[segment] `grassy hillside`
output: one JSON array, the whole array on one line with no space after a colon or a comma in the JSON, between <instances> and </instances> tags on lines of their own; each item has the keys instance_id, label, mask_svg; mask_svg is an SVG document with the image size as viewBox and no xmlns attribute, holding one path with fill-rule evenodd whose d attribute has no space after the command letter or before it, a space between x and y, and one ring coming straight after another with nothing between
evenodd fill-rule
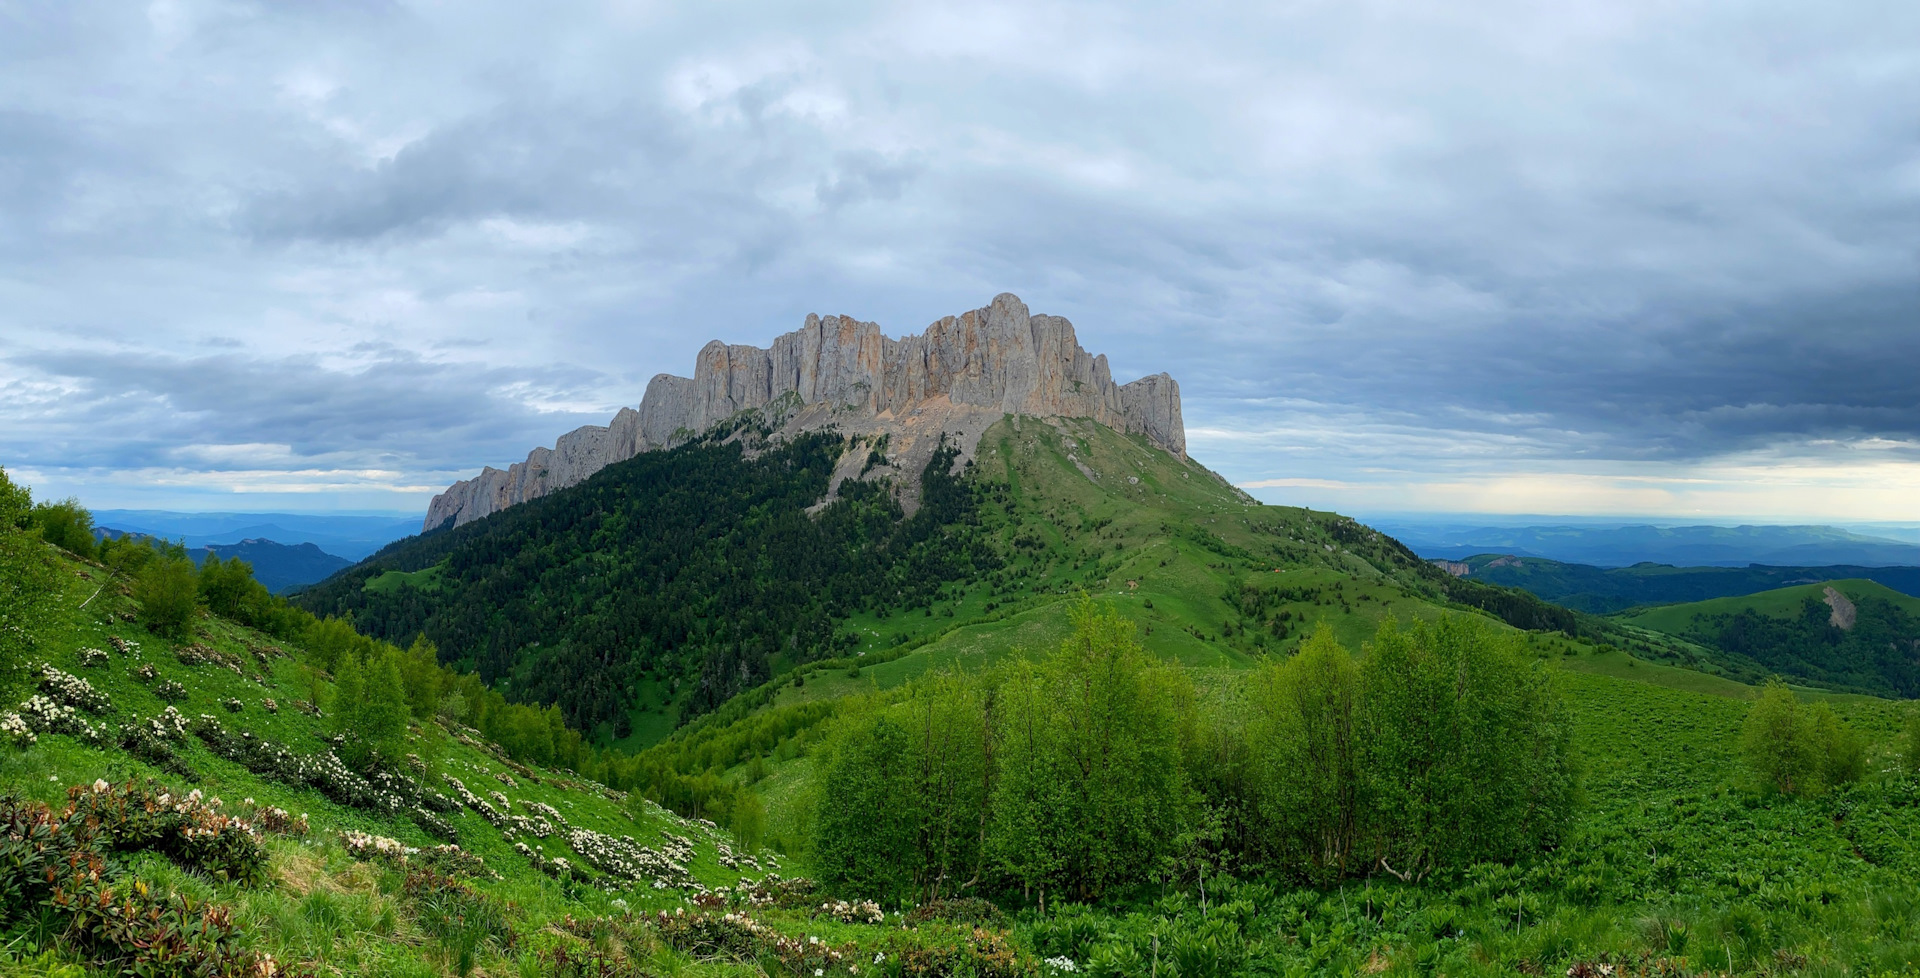
<instances>
[{"instance_id":1,"label":"grassy hillside","mask_svg":"<svg viewBox=\"0 0 1920 978\"><path fill-rule=\"evenodd\" d=\"M1081 592L1111 597L1137 622L1150 650L1188 664L1244 665L1252 656L1285 652L1321 621L1355 644L1389 614L1412 621L1464 600L1511 620L1576 631L1573 615L1524 594L1452 580L1388 538L1339 514L1259 505L1204 468L1091 422L1010 417L988 431L966 471L923 473L923 506L906 518L885 481L840 483L837 499L819 506L841 457L869 448L827 433L743 456L740 440L704 441L611 465L588 482L458 528L403 542L298 598L315 613L349 615L367 633L404 644L421 632L516 697L560 705L568 720L603 744L642 748L729 698L813 662L869 658L880 682L894 682L943 662L993 658L1058 640L1060 618L1050 607Z\"/></svg>"},{"instance_id":2,"label":"grassy hillside","mask_svg":"<svg viewBox=\"0 0 1920 978\"><path fill-rule=\"evenodd\" d=\"M258 841L262 871L243 880L128 835L113 838L122 854L105 868L114 892L183 896L213 910L223 956L197 957L211 937L173 964L148 961L146 975L217 973L269 954L282 973L326 975L585 975L810 973L818 966L840 975L875 957L969 960L972 929L926 921L910 933L848 905L825 907L779 854L738 844L727 832L566 772L517 764L473 730L446 719L414 720L408 732L412 769L368 782L335 763L317 776L292 775L288 755L325 760L333 736L322 704L331 703L332 681L304 665L304 651L220 618L204 617L188 641L172 643L133 623L135 604L109 570L50 550L58 586L32 636L41 697L90 701L25 744L0 733L0 822L29 817L44 802L56 822L68 805L158 797L196 818L237 817ZM111 941L77 941L74 915L23 898L0 907L0 974L118 974L134 952L115 956ZM25 843L0 841L0 893L18 884ZM720 919L726 911L752 907L753 925ZM60 961L85 966L61 973Z\"/></svg>"},{"instance_id":3,"label":"grassy hillside","mask_svg":"<svg viewBox=\"0 0 1920 978\"><path fill-rule=\"evenodd\" d=\"M115 731L98 745L67 733L42 733L32 747L0 747L5 806L89 798L93 780L165 783L174 799L194 789L261 825L305 812L305 832L261 831L264 874L225 879L192 854L133 845L108 876L117 893L179 894L229 909L229 952L272 955L283 973L414 975L756 975L1725 974L1896 975L1920 969L1920 788L1902 762L1907 705L1864 696L1829 698L1841 719L1865 738L1867 777L1813 798L1759 792L1738 758L1752 687L1547 632L1523 635L1523 648L1557 676L1583 792L1568 834L1554 847L1513 861L1469 864L1406 883L1383 870L1316 886L1233 858L1199 838L1152 885L1089 905L1028 900L872 909L775 879L812 873L805 823L847 717L955 668L976 671L1019 654L1045 655L1066 634L1065 602L1083 591L1136 624L1143 645L1190 680L1196 697L1223 709L1242 702L1257 663L1289 651L1319 622L1357 644L1386 613L1424 621L1447 612L1444 585L1382 538L1336 515L1250 505L1205 473L1104 430L1008 421L982 460L1020 459L988 487L980 525L1012 559L912 610L874 609L849 617L842 654L792 669L664 739L642 758L751 793L766 807L766 835L785 850L752 852L728 832L565 772L517 764L451 719L414 719L407 737L427 771L409 770L426 814L345 802L232 744L243 733L312 757L328 750L331 679L305 667L310 651L208 616L185 642L169 643L128 620L136 605L103 568L59 556L57 599L35 620L35 655L111 700L86 722ZM110 974L100 952L77 945L58 911L10 912L0 936L0 974ZM189 728L159 752L120 741L174 705ZM628 877L604 847L626 837L669 860ZM435 852L439 819L480 862ZM365 832L417 849L402 863L352 834ZM1638 622L1623 633L1685 644ZM1841 583L1859 606L1884 596ZM441 775L457 777L475 800L469 804Z\"/></svg>"},{"instance_id":4,"label":"grassy hillside","mask_svg":"<svg viewBox=\"0 0 1920 978\"><path fill-rule=\"evenodd\" d=\"M1580 612L1607 614L1638 607L1739 596L1801 584L1850 579L1871 580L1908 595L1920 593L1920 567L1819 567L1755 566L1741 567L1680 567L1646 562L1628 567L1604 568L1533 557L1480 554L1462 561L1472 568L1471 579L1521 589Z\"/></svg>"},{"instance_id":5,"label":"grassy hillside","mask_svg":"<svg viewBox=\"0 0 1920 978\"><path fill-rule=\"evenodd\" d=\"M1673 636L1712 650L1725 661L1758 674L1775 673L1839 689L1911 697L1920 695L1920 600L1872 581L1855 579L1805 584L1748 595L1657 607L1623 617L1627 627ZM1840 596L1838 605L1828 596L1830 591Z\"/></svg>"}]
</instances>

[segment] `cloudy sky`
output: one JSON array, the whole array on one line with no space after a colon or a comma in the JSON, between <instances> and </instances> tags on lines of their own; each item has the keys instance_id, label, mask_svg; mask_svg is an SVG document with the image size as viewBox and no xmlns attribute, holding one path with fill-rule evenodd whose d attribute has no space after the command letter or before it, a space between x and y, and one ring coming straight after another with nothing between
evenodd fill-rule
<instances>
[{"instance_id":1,"label":"cloudy sky","mask_svg":"<svg viewBox=\"0 0 1920 978\"><path fill-rule=\"evenodd\" d=\"M1266 498L1360 512L1457 511L1920 520L1920 3L1595 0L1558 2L994 3L41 3L0 0L0 464L44 495L76 494L91 505L199 509L421 509L435 489L635 402L652 373L684 372L708 338L764 344L812 312L853 314L901 335L1012 290L1037 310L1068 316L1122 380L1164 368L1181 381L1193 455Z\"/></svg>"}]
</instances>

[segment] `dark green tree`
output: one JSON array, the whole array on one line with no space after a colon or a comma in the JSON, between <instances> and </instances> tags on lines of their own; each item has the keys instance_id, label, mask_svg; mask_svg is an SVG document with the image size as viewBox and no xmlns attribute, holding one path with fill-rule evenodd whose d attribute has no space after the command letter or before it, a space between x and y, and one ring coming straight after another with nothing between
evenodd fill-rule
<instances>
[{"instance_id":1,"label":"dark green tree","mask_svg":"<svg viewBox=\"0 0 1920 978\"><path fill-rule=\"evenodd\" d=\"M1364 825L1360 779L1363 747L1359 730L1360 674L1349 653L1338 643L1329 627L1321 625L1294 656L1280 664L1270 660L1256 673L1251 698L1256 713L1250 731L1257 767L1260 837L1271 845L1281 864L1304 867L1315 879L1332 879L1347 873Z\"/></svg>"},{"instance_id":2,"label":"dark green tree","mask_svg":"<svg viewBox=\"0 0 1920 978\"><path fill-rule=\"evenodd\" d=\"M196 573L191 561L185 557L168 554L157 554L151 559L146 561L133 585L133 596L140 606L140 618L147 628L155 634L181 641L189 636L200 612L200 596Z\"/></svg>"},{"instance_id":3,"label":"dark green tree","mask_svg":"<svg viewBox=\"0 0 1920 978\"><path fill-rule=\"evenodd\" d=\"M1576 796L1564 705L1544 664L1527 656L1518 632L1502 631L1478 616L1451 615L1403 629L1390 618L1383 622L1361 665L1359 726L1364 745L1361 785L1370 863L1405 879L1422 878L1438 867L1515 858L1560 838L1566 829Z\"/></svg>"},{"instance_id":4,"label":"dark green tree","mask_svg":"<svg viewBox=\"0 0 1920 978\"><path fill-rule=\"evenodd\" d=\"M83 558L92 558L96 549L92 514L73 497L64 500L42 502L33 507L32 520L43 539Z\"/></svg>"},{"instance_id":5,"label":"dark green tree","mask_svg":"<svg viewBox=\"0 0 1920 978\"><path fill-rule=\"evenodd\" d=\"M997 769L990 843L998 866L1027 890L1085 900L1144 882L1169 854L1192 813L1194 801L1180 760L1180 675L1153 663L1139 644L1131 621L1084 600L1072 615L1074 631L1042 665L1013 669L998 698L1005 703L995 743Z\"/></svg>"}]
</instances>

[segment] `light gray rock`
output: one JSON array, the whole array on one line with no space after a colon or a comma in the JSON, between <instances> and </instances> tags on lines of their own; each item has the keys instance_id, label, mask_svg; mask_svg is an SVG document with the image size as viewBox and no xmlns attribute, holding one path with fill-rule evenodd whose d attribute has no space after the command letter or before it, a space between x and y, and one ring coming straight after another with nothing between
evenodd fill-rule
<instances>
[{"instance_id":1,"label":"light gray rock","mask_svg":"<svg viewBox=\"0 0 1920 978\"><path fill-rule=\"evenodd\" d=\"M608 426L583 426L504 471L487 467L476 478L455 483L431 501L425 526L432 530L450 518L458 525L584 480L605 466L643 452L673 446L740 412L782 403L797 409L779 422L792 432L833 422L850 434L890 434L897 466L925 464L943 432L960 440L964 458L970 458L981 431L1001 416L1083 417L1144 438L1184 460L1185 442L1178 384L1164 372L1116 386L1105 356L1092 356L1079 344L1072 324L1062 317L1032 314L1018 297L1004 292L985 307L935 321L921 334L892 340L877 325L844 316L809 315L800 330L777 337L768 349L713 341L699 352L691 379L662 373L651 379L638 409L622 408Z\"/></svg>"}]
</instances>

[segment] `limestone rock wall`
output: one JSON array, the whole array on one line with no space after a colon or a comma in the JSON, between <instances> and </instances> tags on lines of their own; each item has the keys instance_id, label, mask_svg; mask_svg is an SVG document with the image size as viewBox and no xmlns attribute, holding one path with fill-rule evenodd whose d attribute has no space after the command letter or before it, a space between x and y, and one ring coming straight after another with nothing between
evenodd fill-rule
<instances>
[{"instance_id":1,"label":"limestone rock wall","mask_svg":"<svg viewBox=\"0 0 1920 978\"><path fill-rule=\"evenodd\" d=\"M562 436L553 448L538 448L505 471L488 467L473 479L456 482L431 502L424 526L430 530L451 517L458 525L581 481L610 463L678 443L743 410L762 408L790 396L799 408L787 427L799 429L832 422L850 433L956 428L976 440L985 420L1012 414L1046 417L1084 417L1145 438L1176 456L1186 458L1178 383L1164 372L1117 386L1104 355L1090 355L1079 344L1072 324L1062 317L1032 314L1017 296L1001 293L986 307L934 322L921 334L892 340L876 324L847 317L809 315L800 330L777 337L768 349L713 341L699 352L692 379L662 373L652 379L637 410L623 407L608 426L586 426Z\"/></svg>"}]
</instances>

